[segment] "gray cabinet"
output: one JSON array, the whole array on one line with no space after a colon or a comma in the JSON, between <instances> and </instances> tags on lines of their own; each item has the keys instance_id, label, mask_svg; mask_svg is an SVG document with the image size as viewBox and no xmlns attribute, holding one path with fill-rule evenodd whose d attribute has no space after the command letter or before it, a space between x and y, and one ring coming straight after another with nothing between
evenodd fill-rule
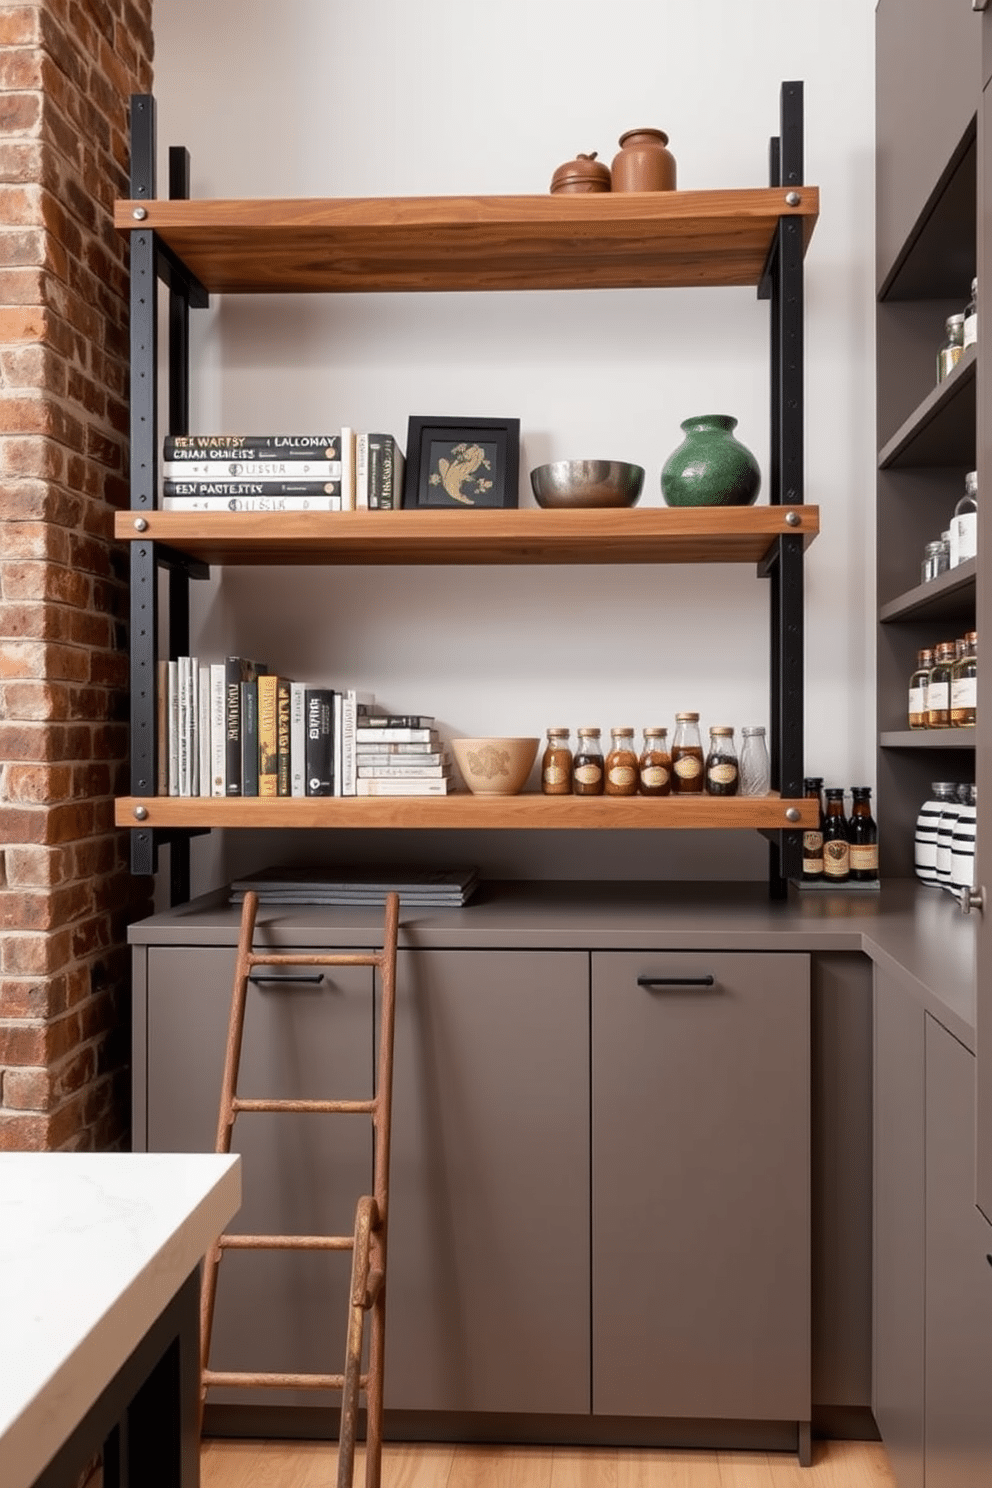
<instances>
[{"instance_id":1,"label":"gray cabinet","mask_svg":"<svg viewBox=\"0 0 992 1488\"><path fill-rule=\"evenodd\" d=\"M592 995L592 1190L593 1410L604 1415L810 1420L810 1053L809 958L801 954L594 953Z\"/></svg>"},{"instance_id":2,"label":"gray cabinet","mask_svg":"<svg viewBox=\"0 0 992 1488\"><path fill-rule=\"evenodd\" d=\"M589 1413L589 1083L588 954L578 952L454 951L402 951L399 956L388 1274L389 1278L385 1402L390 1409L443 1411Z\"/></svg>"},{"instance_id":3,"label":"gray cabinet","mask_svg":"<svg viewBox=\"0 0 992 1488\"><path fill-rule=\"evenodd\" d=\"M136 1033L143 1041L136 1062L145 1073L144 1118L149 1151L212 1151L215 1138L235 953L234 947L153 948L148 952L146 995L136 1013ZM238 1093L244 1096L369 1098L373 1079L373 973L367 968L320 969L305 967L297 978L281 969L250 988ZM343 1364L350 1258L347 1254L231 1251L221 1264L211 1358L215 1369L312 1372L340 1370ZM243 1205L231 1228L244 1233L351 1233L356 1197L371 1184L371 1123L366 1119L294 1114L248 1116L236 1121L233 1148L243 1154ZM211 1402L259 1404L259 1391L211 1391ZM313 1392L265 1392L271 1403L313 1404Z\"/></svg>"},{"instance_id":4,"label":"gray cabinet","mask_svg":"<svg viewBox=\"0 0 992 1488\"><path fill-rule=\"evenodd\" d=\"M874 1003L874 1112L873 1135L874 1202L873 1379L873 1411L900 1488L924 1488L924 1277L925 1167L924 1014L920 1005L890 976L876 969Z\"/></svg>"},{"instance_id":5,"label":"gray cabinet","mask_svg":"<svg viewBox=\"0 0 992 1488\"><path fill-rule=\"evenodd\" d=\"M925 1400L926 1488L974 1488L992 1478L992 1268L987 1257L992 1250L992 1230L974 1205L974 1056L928 1016L926 1022L926 1349Z\"/></svg>"},{"instance_id":6,"label":"gray cabinet","mask_svg":"<svg viewBox=\"0 0 992 1488\"><path fill-rule=\"evenodd\" d=\"M876 13L876 91L878 186L876 239L879 281L889 272L973 121L982 81L982 18L973 12L971 0L879 0Z\"/></svg>"}]
</instances>

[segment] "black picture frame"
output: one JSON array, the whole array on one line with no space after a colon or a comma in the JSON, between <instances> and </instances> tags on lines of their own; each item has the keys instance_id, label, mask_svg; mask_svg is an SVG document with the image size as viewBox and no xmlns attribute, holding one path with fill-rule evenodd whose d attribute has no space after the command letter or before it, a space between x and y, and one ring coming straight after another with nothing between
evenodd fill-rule
<instances>
[{"instance_id":1,"label":"black picture frame","mask_svg":"<svg viewBox=\"0 0 992 1488\"><path fill-rule=\"evenodd\" d=\"M518 502L520 419L464 418L409 416L403 499L403 508L440 510L517 508Z\"/></svg>"}]
</instances>

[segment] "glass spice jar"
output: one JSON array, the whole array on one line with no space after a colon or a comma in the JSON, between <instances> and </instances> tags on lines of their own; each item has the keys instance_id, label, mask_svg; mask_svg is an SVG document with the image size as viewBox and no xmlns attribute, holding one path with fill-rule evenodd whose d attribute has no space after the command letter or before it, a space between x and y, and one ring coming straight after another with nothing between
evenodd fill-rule
<instances>
[{"instance_id":1,"label":"glass spice jar","mask_svg":"<svg viewBox=\"0 0 992 1488\"><path fill-rule=\"evenodd\" d=\"M709 731L709 746L705 767L705 782L707 794L717 796L736 796L739 788L739 767L734 738L734 728L726 726L712 726Z\"/></svg>"},{"instance_id":2,"label":"glass spice jar","mask_svg":"<svg viewBox=\"0 0 992 1488\"><path fill-rule=\"evenodd\" d=\"M963 327L963 346L966 350L970 345L976 344L978 337L978 277L972 279L970 299L965 311L965 315Z\"/></svg>"},{"instance_id":3,"label":"glass spice jar","mask_svg":"<svg viewBox=\"0 0 992 1488\"><path fill-rule=\"evenodd\" d=\"M698 720L700 715L695 712L676 713L676 726L672 747L672 793L677 795L700 794L704 788L704 759Z\"/></svg>"},{"instance_id":4,"label":"glass spice jar","mask_svg":"<svg viewBox=\"0 0 992 1488\"><path fill-rule=\"evenodd\" d=\"M945 342L938 353L937 362L937 382L939 383L946 378L963 355L964 349L964 327L965 317L962 312L948 317L945 323Z\"/></svg>"},{"instance_id":5,"label":"glass spice jar","mask_svg":"<svg viewBox=\"0 0 992 1488\"><path fill-rule=\"evenodd\" d=\"M638 788L638 757L634 748L634 729L625 727L611 728L612 747L606 761L604 793L611 796L625 796L636 795Z\"/></svg>"},{"instance_id":6,"label":"glass spice jar","mask_svg":"<svg viewBox=\"0 0 992 1488\"><path fill-rule=\"evenodd\" d=\"M913 729L923 729L927 727L927 692L929 677L934 661L934 655L932 649L926 648L919 651L917 657L917 666L910 678L908 696L908 728Z\"/></svg>"},{"instance_id":7,"label":"glass spice jar","mask_svg":"<svg viewBox=\"0 0 992 1488\"><path fill-rule=\"evenodd\" d=\"M765 736L765 728L761 726L744 726L742 730L742 745L740 759L740 793L747 796L763 796L769 793L770 785L770 765Z\"/></svg>"},{"instance_id":8,"label":"glass spice jar","mask_svg":"<svg viewBox=\"0 0 992 1488\"><path fill-rule=\"evenodd\" d=\"M672 760L667 744L667 729L663 727L646 727L643 731L643 745L638 765L640 794L657 797L668 796L672 788Z\"/></svg>"},{"instance_id":9,"label":"glass spice jar","mask_svg":"<svg viewBox=\"0 0 992 1488\"><path fill-rule=\"evenodd\" d=\"M969 471L965 477L965 491L955 506L949 529L949 567L953 568L977 555L978 486L977 471Z\"/></svg>"},{"instance_id":10,"label":"glass spice jar","mask_svg":"<svg viewBox=\"0 0 992 1488\"><path fill-rule=\"evenodd\" d=\"M937 644L934 655L934 663L930 671L927 686L927 728L950 727L950 689L951 673L956 657L956 648L954 642Z\"/></svg>"},{"instance_id":11,"label":"glass spice jar","mask_svg":"<svg viewBox=\"0 0 992 1488\"><path fill-rule=\"evenodd\" d=\"M604 787L604 760L601 742L601 730L597 727L584 727L578 729L578 741L573 763L573 794L579 796L602 795Z\"/></svg>"},{"instance_id":12,"label":"glass spice jar","mask_svg":"<svg viewBox=\"0 0 992 1488\"><path fill-rule=\"evenodd\" d=\"M955 727L974 727L976 720L977 686L977 631L967 632L963 639L961 655L956 659L951 673L950 688L950 726Z\"/></svg>"},{"instance_id":13,"label":"glass spice jar","mask_svg":"<svg viewBox=\"0 0 992 1488\"><path fill-rule=\"evenodd\" d=\"M547 730L547 743L542 760L541 779L542 793L550 795L564 795L572 793L572 782L573 762L570 744L570 729L563 727L552 727Z\"/></svg>"}]
</instances>

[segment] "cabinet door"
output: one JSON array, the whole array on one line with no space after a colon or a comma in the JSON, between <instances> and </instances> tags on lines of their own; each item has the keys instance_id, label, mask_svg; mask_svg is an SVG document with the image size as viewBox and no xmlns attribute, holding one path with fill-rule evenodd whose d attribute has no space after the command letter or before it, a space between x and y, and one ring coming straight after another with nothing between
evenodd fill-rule
<instances>
[{"instance_id":1,"label":"cabinet door","mask_svg":"<svg viewBox=\"0 0 992 1488\"><path fill-rule=\"evenodd\" d=\"M810 1030L808 957L797 955L617 954L594 954L592 1018L593 1348L593 1410L602 1415L809 1420L810 1405ZM711 976L712 985L691 982Z\"/></svg>"},{"instance_id":2,"label":"cabinet door","mask_svg":"<svg viewBox=\"0 0 992 1488\"><path fill-rule=\"evenodd\" d=\"M976 883L984 888L988 901L985 913L977 917L977 1135L977 1198L986 1219L992 1222L992 833L987 826L992 800L992 753L988 742L992 736L992 678L986 665L979 676L977 744L975 762L979 806ZM992 86L983 95L981 130L983 166L979 174L979 294L982 284L992 286ZM992 474L992 331L979 336L977 419L979 480L987 488ZM977 627L992 625L992 530L986 502L984 519L978 523L978 572ZM986 28L992 28L992 10L982 18ZM986 309L985 318L987 328L992 319Z\"/></svg>"},{"instance_id":3,"label":"cabinet door","mask_svg":"<svg viewBox=\"0 0 992 1488\"><path fill-rule=\"evenodd\" d=\"M415 951L399 955L389 1242L385 1402L388 1409L439 1411L589 1413L589 1071L588 956L580 952Z\"/></svg>"},{"instance_id":4,"label":"cabinet door","mask_svg":"<svg viewBox=\"0 0 992 1488\"><path fill-rule=\"evenodd\" d=\"M928 1016L926 1022L926 1363L925 1414L926 1488L971 1488L988 1481L992 1465L992 1269L987 1258L992 1249L992 1231L974 1205L974 1056Z\"/></svg>"},{"instance_id":5,"label":"cabinet door","mask_svg":"<svg viewBox=\"0 0 992 1488\"><path fill-rule=\"evenodd\" d=\"M971 0L879 0L876 13L876 90L877 262L879 283L884 279L954 156L976 112L982 84L982 20L972 9Z\"/></svg>"},{"instance_id":6,"label":"cabinet door","mask_svg":"<svg viewBox=\"0 0 992 1488\"><path fill-rule=\"evenodd\" d=\"M875 1418L900 1488L923 1488L924 1314L924 1015L919 1003L876 967L874 995L873 1146L874 1175L873 1402Z\"/></svg>"},{"instance_id":7,"label":"cabinet door","mask_svg":"<svg viewBox=\"0 0 992 1488\"><path fill-rule=\"evenodd\" d=\"M373 988L370 968L300 968L298 981L281 968L270 970L282 983L260 982L249 989L239 1091L242 1096L369 1098L373 1079ZM149 1151L210 1151L214 1148L235 954L234 948L153 948L148 954L147 1121ZM339 1373L344 1363L350 1255L284 1251L228 1252L220 1267L211 1363L217 1369ZM237 1117L232 1148L243 1155L243 1204L230 1229L245 1233L352 1233L356 1200L371 1184L371 1123L367 1118L308 1114L248 1114ZM314 1405L314 1392L211 1391L210 1402Z\"/></svg>"}]
</instances>

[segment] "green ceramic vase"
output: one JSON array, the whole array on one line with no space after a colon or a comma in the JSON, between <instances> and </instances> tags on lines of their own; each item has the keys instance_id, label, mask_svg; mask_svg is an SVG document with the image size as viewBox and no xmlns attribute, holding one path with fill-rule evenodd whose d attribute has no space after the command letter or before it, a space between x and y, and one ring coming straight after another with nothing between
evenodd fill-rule
<instances>
[{"instance_id":1,"label":"green ceramic vase","mask_svg":"<svg viewBox=\"0 0 992 1488\"><path fill-rule=\"evenodd\" d=\"M754 504L760 489L760 471L755 456L732 434L739 420L730 415L712 414L688 418L679 425L685 434L684 440L672 453L661 470L661 488L665 502L671 506L713 506Z\"/></svg>"}]
</instances>

